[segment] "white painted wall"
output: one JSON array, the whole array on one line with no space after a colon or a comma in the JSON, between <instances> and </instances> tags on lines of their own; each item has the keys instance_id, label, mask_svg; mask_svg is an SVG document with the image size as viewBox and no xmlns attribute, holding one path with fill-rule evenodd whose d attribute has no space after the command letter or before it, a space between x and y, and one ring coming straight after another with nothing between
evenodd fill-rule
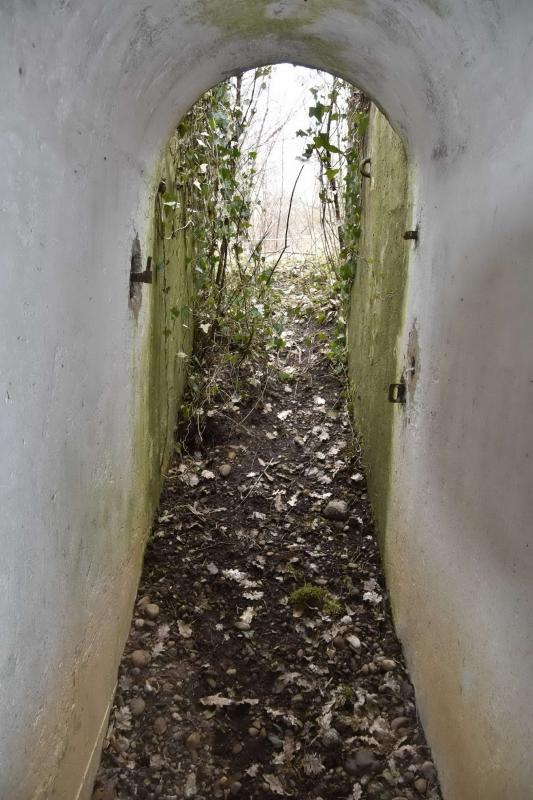
<instances>
[{"instance_id":1,"label":"white painted wall","mask_svg":"<svg viewBox=\"0 0 533 800\"><path fill-rule=\"evenodd\" d=\"M129 615L145 525L134 474L135 397L141 379L142 319L135 325L127 306L129 258L134 229L146 232L149 184L157 157L176 119L205 90L234 69L288 60L337 72L361 85L380 105L406 140L413 168L414 219L422 228L411 266L406 333L416 317L420 340L420 374L415 396L397 430L393 500L387 554L396 618L413 672L424 723L438 763L447 800L527 800L533 791L532 727L533 645L532 510L533 466L533 267L533 114L533 4L528 0L156 0L4 0L0 8L1 293L0 378L2 456L0 466L2 560L0 567L0 798L76 798L86 768L90 783L89 759L102 724Z\"/></svg>"}]
</instances>

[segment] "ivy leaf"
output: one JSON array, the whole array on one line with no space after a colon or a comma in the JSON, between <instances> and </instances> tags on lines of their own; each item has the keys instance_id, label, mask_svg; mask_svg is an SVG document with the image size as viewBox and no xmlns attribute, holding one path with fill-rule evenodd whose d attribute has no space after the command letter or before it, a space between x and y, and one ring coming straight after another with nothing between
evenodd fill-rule
<instances>
[{"instance_id":1,"label":"ivy leaf","mask_svg":"<svg viewBox=\"0 0 533 800\"><path fill-rule=\"evenodd\" d=\"M313 141L314 145L317 149L322 148L331 153L340 153L341 151L336 146L332 144L328 137L326 133L319 133L314 137Z\"/></svg>"},{"instance_id":2,"label":"ivy leaf","mask_svg":"<svg viewBox=\"0 0 533 800\"><path fill-rule=\"evenodd\" d=\"M334 168L329 168L325 170L325 174L328 181L333 181L333 180L339 172L341 170Z\"/></svg>"},{"instance_id":3,"label":"ivy leaf","mask_svg":"<svg viewBox=\"0 0 533 800\"><path fill-rule=\"evenodd\" d=\"M323 104L319 102L314 106L309 107L309 113L310 118L316 118L320 122L322 121L324 114L329 108Z\"/></svg>"}]
</instances>

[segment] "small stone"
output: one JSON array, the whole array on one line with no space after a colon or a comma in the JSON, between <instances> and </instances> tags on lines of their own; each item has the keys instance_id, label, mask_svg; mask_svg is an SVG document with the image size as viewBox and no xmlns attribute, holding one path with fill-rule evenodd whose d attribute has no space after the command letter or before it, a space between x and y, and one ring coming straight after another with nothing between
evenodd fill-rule
<instances>
[{"instance_id":1,"label":"small stone","mask_svg":"<svg viewBox=\"0 0 533 800\"><path fill-rule=\"evenodd\" d=\"M353 635L346 636L346 641L351 649L355 652L359 652L361 649L361 641L357 636Z\"/></svg>"},{"instance_id":2,"label":"small stone","mask_svg":"<svg viewBox=\"0 0 533 800\"><path fill-rule=\"evenodd\" d=\"M238 781L236 781L231 784L229 791L230 795L234 796L238 794L241 790L242 788L242 784Z\"/></svg>"},{"instance_id":3,"label":"small stone","mask_svg":"<svg viewBox=\"0 0 533 800\"><path fill-rule=\"evenodd\" d=\"M247 631L251 630L251 625L241 620L236 621L233 626L237 629L241 631Z\"/></svg>"},{"instance_id":4,"label":"small stone","mask_svg":"<svg viewBox=\"0 0 533 800\"><path fill-rule=\"evenodd\" d=\"M397 665L396 662L390 659L383 659L380 663L380 667L383 672L387 672L396 669Z\"/></svg>"},{"instance_id":5,"label":"small stone","mask_svg":"<svg viewBox=\"0 0 533 800\"><path fill-rule=\"evenodd\" d=\"M253 738L257 737L259 733L259 729L258 729L254 727L250 727L248 730L248 732L249 736Z\"/></svg>"},{"instance_id":6,"label":"small stone","mask_svg":"<svg viewBox=\"0 0 533 800\"><path fill-rule=\"evenodd\" d=\"M224 463L219 466L218 471L221 477L225 478L229 476L232 470L232 466L230 464Z\"/></svg>"},{"instance_id":7,"label":"small stone","mask_svg":"<svg viewBox=\"0 0 533 800\"><path fill-rule=\"evenodd\" d=\"M201 745L202 740L201 735L197 732L192 732L186 739L186 745L189 749L193 750L199 748Z\"/></svg>"},{"instance_id":8,"label":"small stone","mask_svg":"<svg viewBox=\"0 0 533 800\"><path fill-rule=\"evenodd\" d=\"M151 657L149 652L145 650L134 650L130 656L133 666L141 668L148 666L151 660Z\"/></svg>"},{"instance_id":9,"label":"small stone","mask_svg":"<svg viewBox=\"0 0 533 800\"><path fill-rule=\"evenodd\" d=\"M345 641L342 636L336 636L332 641L333 646L337 649L340 650L344 649L345 645Z\"/></svg>"},{"instance_id":10,"label":"small stone","mask_svg":"<svg viewBox=\"0 0 533 800\"><path fill-rule=\"evenodd\" d=\"M232 754L236 755L243 751L243 747L242 743L238 742L233 745L232 750Z\"/></svg>"},{"instance_id":11,"label":"small stone","mask_svg":"<svg viewBox=\"0 0 533 800\"><path fill-rule=\"evenodd\" d=\"M283 740L279 737L274 734L269 734L268 739L274 748L274 749L278 750L282 750L283 748Z\"/></svg>"},{"instance_id":12,"label":"small stone","mask_svg":"<svg viewBox=\"0 0 533 800\"><path fill-rule=\"evenodd\" d=\"M146 708L146 704L143 698L136 697L131 700L129 704L130 710L133 716L138 716L142 714Z\"/></svg>"},{"instance_id":13,"label":"small stone","mask_svg":"<svg viewBox=\"0 0 533 800\"><path fill-rule=\"evenodd\" d=\"M380 798L383 794L385 788L384 784L379 781L370 781L367 785L366 789L369 800L373 800L375 798Z\"/></svg>"},{"instance_id":14,"label":"small stone","mask_svg":"<svg viewBox=\"0 0 533 800\"><path fill-rule=\"evenodd\" d=\"M153 727L154 731L157 735L161 735L165 733L167 729L167 723L164 717L157 717L154 722Z\"/></svg>"},{"instance_id":15,"label":"small stone","mask_svg":"<svg viewBox=\"0 0 533 800\"><path fill-rule=\"evenodd\" d=\"M391 725L391 730L395 731L401 728L409 727L410 722L409 718L404 716L396 718L392 720Z\"/></svg>"},{"instance_id":16,"label":"small stone","mask_svg":"<svg viewBox=\"0 0 533 800\"><path fill-rule=\"evenodd\" d=\"M330 500L327 504L323 511L323 516L330 520L339 521L343 521L347 519L348 515L348 507L346 502L342 500Z\"/></svg>"},{"instance_id":17,"label":"small stone","mask_svg":"<svg viewBox=\"0 0 533 800\"><path fill-rule=\"evenodd\" d=\"M335 729L329 728L322 735L321 739L323 746L329 749L334 749L338 748L342 746L342 739L338 732Z\"/></svg>"},{"instance_id":18,"label":"small stone","mask_svg":"<svg viewBox=\"0 0 533 800\"><path fill-rule=\"evenodd\" d=\"M187 800L190 798L195 797L197 793L196 774L193 772L187 776L184 792L184 796Z\"/></svg>"},{"instance_id":19,"label":"small stone","mask_svg":"<svg viewBox=\"0 0 533 800\"><path fill-rule=\"evenodd\" d=\"M378 763L372 751L366 748L360 748L354 755L346 759L345 766L346 772L353 775L359 775L374 771L378 765Z\"/></svg>"},{"instance_id":20,"label":"small stone","mask_svg":"<svg viewBox=\"0 0 533 800\"><path fill-rule=\"evenodd\" d=\"M160 609L158 605L154 603L149 603L144 607L144 611L149 618L154 619L159 615Z\"/></svg>"},{"instance_id":21,"label":"small stone","mask_svg":"<svg viewBox=\"0 0 533 800\"><path fill-rule=\"evenodd\" d=\"M425 778L419 778L414 781L414 787L419 794L425 795L427 791L428 784Z\"/></svg>"},{"instance_id":22,"label":"small stone","mask_svg":"<svg viewBox=\"0 0 533 800\"><path fill-rule=\"evenodd\" d=\"M423 776L427 781L435 781L437 777L437 773L434 764L430 761L426 761L420 766L419 770Z\"/></svg>"}]
</instances>

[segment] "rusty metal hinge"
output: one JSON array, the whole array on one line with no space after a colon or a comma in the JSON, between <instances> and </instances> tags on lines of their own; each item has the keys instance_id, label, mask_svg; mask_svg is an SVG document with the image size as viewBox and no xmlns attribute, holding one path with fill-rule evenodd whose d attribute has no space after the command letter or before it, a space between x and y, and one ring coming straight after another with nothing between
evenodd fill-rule
<instances>
[{"instance_id":1,"label":"rusty metal hinge","mask_svg":"<svg viewBox=\"0 0 533 800\"><path fill-rule=\"evenodd\" d=\"M388 398L389 402L393 403L406 404L406 385L403 380L399 383L394 383L390 384L388 394Z\"/></svg>"},{"instance_id":2,"label":"rusty metal hinge","mask_svg":"<svg viewBox=\"0 0 533 800\"><path fill-rule=\"evenodd\" d=\"M132 272L130 276L130 281L134 283L138 282L151 284L152 282L153 274L151 269L152 259L151 257L148 257L146 270L141 272Z\"/></svg>"}]
</instances>

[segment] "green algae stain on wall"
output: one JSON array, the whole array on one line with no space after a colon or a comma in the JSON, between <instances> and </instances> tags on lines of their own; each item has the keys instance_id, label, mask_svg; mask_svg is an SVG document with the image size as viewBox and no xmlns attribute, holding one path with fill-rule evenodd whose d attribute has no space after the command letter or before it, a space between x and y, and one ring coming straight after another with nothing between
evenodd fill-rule
<instances>
[{"instance_id":1,"label":"green algae stain on wall","mask_svg":"<svg viewBox=\"0 0 533 800\"><path fill-rule=\"evenodd\" d=\"M372 105L366 156L372 159L371 168L372 178L365 180L363 191L362 231L360 256L351 294L348 337L350 392L356 424L361 434L365 461L377 528L382 538L386 532L394 423L397 416L403 413L403 407L388 401L389 385L401 379L402 359L398 349L399 336L403 327L404 305L407 282L407 270L410 245L403 237L408 225L408 183L407 160L401 140L378 109Z\"/></svg>"},{"instance_id":2,"label":"green algae stain on wall","mask_svg":"<svg viewBox=\"0 0 533 800\"><path fill-rule=\"evenodd\" d=\"M139 322L144 328L136 361L134 388L135 421L134 454L136 485L132 498L132 514L138 517L139 511L144 523L133 527L143 529L145 536L160 495L163 478L173 449L175 428L181 399L185 385L188 357L191 353L193 332L192 315L193 290L192 245L190 230L176 223L176 215L165 206L166 194L157 188L161 183L168 187L175 187L172 140L158 166L154 190L149 234L145 245L144 262L151 256L152 283L142 287L143 296Z\"/></svg>"},{"instance_id":3,"label":"green algae stain on wall","mask_svg":"<svg viewBox=\"0 0 533 800\"><path fill-rule=\"evenodd\" d=\"M283 0L235 0L222 4L217 0L197 0L190 18L192 23L209 25L217 28L224 39L259 39L268 36L274 37L281 42L294 41L305 44L325 68L336 74L346 73L350 70L344 60L344 47L338 41L334 46L315 32L316 26L324 15L334 10L352 15L356 13L363 14L368 11L368 0L306 0L296 3L288 3Z\"/></svg>"}]
</instances>

